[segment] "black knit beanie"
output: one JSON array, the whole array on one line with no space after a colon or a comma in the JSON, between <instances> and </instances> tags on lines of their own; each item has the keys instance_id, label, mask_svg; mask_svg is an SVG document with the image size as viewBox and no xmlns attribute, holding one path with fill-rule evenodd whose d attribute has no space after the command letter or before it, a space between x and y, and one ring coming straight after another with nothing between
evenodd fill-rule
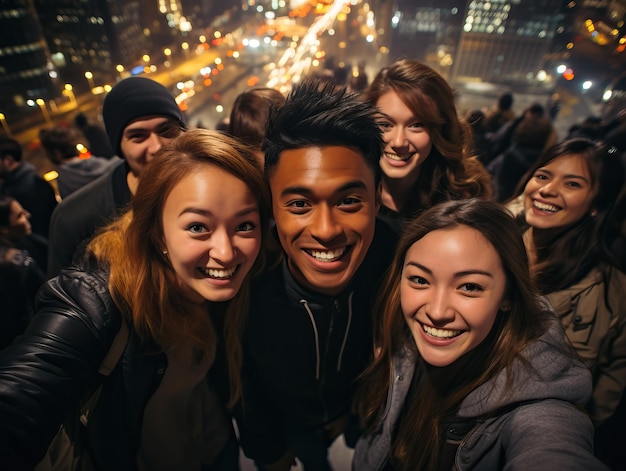
<instances>
[{"instance_id":1,"label":"black knit beanie","mask_svg":"<svg viewBox=\"0 0 626 471\"><path fill-rule=\"evenodd\" d=\"M132 121L144 116L159 115L168 116L177 120L184 129L185 125L182 113L171 93L161 84L153 80L142 77L129 77L118 82L105 97L102 113L105 127L112 146L118 156L122 157L120 146L124 128Z\"/></svg>"}]
</instances>

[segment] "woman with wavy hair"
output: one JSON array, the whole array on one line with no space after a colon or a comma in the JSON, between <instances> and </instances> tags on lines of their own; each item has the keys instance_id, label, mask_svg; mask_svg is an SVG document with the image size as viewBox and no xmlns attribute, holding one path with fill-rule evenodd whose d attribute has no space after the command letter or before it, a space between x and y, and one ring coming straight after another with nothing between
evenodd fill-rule
<instances>
[{"instance_id":1,"label":"woman with wavy hair","mask_svg":"<svg viewBox=\"0 0 626 471\"><path fill-rule=\"evenodd\" d=\"M472 149L472 132L468 123L458 116L451 87L440 74L424 64L416 61L404 59L395 62L378 73L363 95L364 100L377 106L380 111L378 122L385 142L385 150L379 161L383 176L381 215L393 220L410 219L419 211L442 201L475 197L488 198L491 194L491 181L489 175L476 157L470 156Z\"/></svg>"},{"instance_id":2,"label":"woman with wavy hair","mask_svg":"<svg viewBox=\"0 0 626 471\"><path fill-rule=\"evenodd\" d=\"M518 188L524 208L518 218L524 232L524 240L531 259L531 272L539 289L552 304L575 350L593 373L593 394L587 408L600 436L607 436L597 441L598 455L604 455L606 450L611 451L607 443L621 432L623 438L624 402L622 398L621 415L614 416L626 387L626 277L623 264L615 248L625 240L622 230L626 205L624 184L625 172L621 157L616 148L600 145L583 138L569 139L548 149L528 172ZM613 453L619 450L618 442L614 440Z\"/></svg>"},{"instance_id":3,"label":"woman with wavy hair","mask_svg":"<svg viewBox=\"0 0 626 471\"><path fill-rule=\"evenodd\" d=\"M0 351L12 342L14 338L23 332L34 314L34 302L38 289L46 280L45 273L29 252L22 247L20 243L33 233L29 221L30 215L15 198L0 193Z\"/></svg>"},{"instance_id":4,"label":"woman with wavy hair","mask_svg":"<svg viewBox=\"0 0 626 471\"><path fill-rule=\"evenodd\" d=\"M543 469L604 469L592 453L593 428L589 418L578 408L588 400L591 388L590 372L565 348L564 333L555 317L539 303L530 278L528 261L520 232L513 218L496 202L472 199L442 203L425 211L406 227L379 298L378 309L380 320L375 339L376 357L363 375L356 405L365 432L356 445L353 469L360 471L381 470L524 469L531 462Z\"/></svg>"},{"instance_id":5,"label":"woman with wavy hair","mask_svg":"<svg viewBox=\"0 0 626 471\"><path fill-rule=\"evenodd\" d=\"M215 131L193 130L180 136L161 149L147 167L132 202L130 211L103 231L89 244L85 266L66 270L43 286L38 298L38 311L24 336L0 355L0 370L1 462L9 469L31 469L41 459L60 426L100 383L101 389L85 428L74 422L66 430L80 453L80 469L154 469L219 470L238 469L238 448L228 411L241 395L240 369L242 354L240 335L247 306L250 277L261 269L262 236L269 219L269 196L261 169L251 152L236 140ZM127 323L130 334L121 358L106 380L97 372L123 323Z\"/></svg>"}]
</instances>

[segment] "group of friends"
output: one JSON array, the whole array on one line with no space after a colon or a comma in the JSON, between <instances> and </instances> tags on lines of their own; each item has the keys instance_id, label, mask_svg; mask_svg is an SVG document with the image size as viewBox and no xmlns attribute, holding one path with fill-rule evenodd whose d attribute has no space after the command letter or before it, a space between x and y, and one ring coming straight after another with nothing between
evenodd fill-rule
<instances>
[{"instance_id":1,"label":"group of friends","mask_svg":"<svg viewBox=\"0 0 626 471\"><path fill-rule=\"evenodd\" d=\"M354 471L498 469L617 469L626 377L626 304L623 248L625 171L619 149L586 139L568 139L547 149L524 176L506 204L494 201L489 173L472 153L471 126L456 111L453 90L439 74L420 62L403 59L381 70L362 93L308 78L295 85L285 98L264 90L249 109L267 111L249 122L233 111L228 132L186 128L183 115L167 89L147 78L133 77L118 82L104 100L103 117L113 150L122 159L101 177L64 198L51 215L47 279L37 294L35 312L24 333L0 352L0 463L9 470L56 469L68 460L52 448L62 435L74 443L71 470L237 470L241 451L262 471L287 471L298 461L306 471L331 471L327 448L339 439L352 449ZM122 328L130 332L119 360L106 377L99 370ZM96 389L99 394L88 415L77 413Z\"/></svg>"}]
</instances>

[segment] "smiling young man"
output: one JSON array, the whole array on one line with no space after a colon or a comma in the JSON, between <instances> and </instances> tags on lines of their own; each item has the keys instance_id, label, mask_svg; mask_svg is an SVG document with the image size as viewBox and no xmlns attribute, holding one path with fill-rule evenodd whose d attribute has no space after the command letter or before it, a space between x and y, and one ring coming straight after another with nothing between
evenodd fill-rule
<instances>
[{"instance_id":1,"label":"smiling young man","mask_svg":"<svg viewBox=\"0 0 626 471\"><path fill-rule=\"evenodd\" d=\"M282 261L272 267L253 283L248 320L243 339L244 357L242 413L238 418L243 450L263 470L288 470L294 457L298 458L306 470L322 471L331 469L327 459L327 447L345 431L349 421L355 379L362 372L371 356L372 303L380 279L390 262L396 239L392 230L376 218L380 203L380 170L378 164L383 144L373 108L345 90L306 81L293 89L284 105L270 114L264 142L265 170L271 192L276 235L282 249Z\"/></svg>"},{"instance_id":2,"label":"smiling young man","mask_svg":"<svg viewBox=\"0 0 626 471\"><path fill-rule=\"evenodd\" d=\"M127 207L136 189L144 167L159 149L183 131L185 126L182 113L170 92L158 82L142 77L130 77L117 83L105 98L103 106L103 119L111 144L117 155L123 159L117 164L113 164L110 171L73 193L59 204L51 217L49 240L48 275L56 276L61 269L71 265L75 253L96 231L119 216Z\"/></svg>"}]
</instances>

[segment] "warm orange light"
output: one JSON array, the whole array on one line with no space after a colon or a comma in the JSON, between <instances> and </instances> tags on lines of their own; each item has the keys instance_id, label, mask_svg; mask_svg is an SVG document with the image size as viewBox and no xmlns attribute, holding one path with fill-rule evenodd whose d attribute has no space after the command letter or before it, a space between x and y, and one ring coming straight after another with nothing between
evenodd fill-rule
<instances>
[{"instance_id":1,"label":"warm orange light","mask_svg":"<svg viewBox=\"0 0 626 471\"><path fill-rule=\"evenodd\" d=\"M565 80L569 81L573 80L575 76L573 70L570 68L569 68L565 70L562 75Z\"/></svg>"}]
</instances>

